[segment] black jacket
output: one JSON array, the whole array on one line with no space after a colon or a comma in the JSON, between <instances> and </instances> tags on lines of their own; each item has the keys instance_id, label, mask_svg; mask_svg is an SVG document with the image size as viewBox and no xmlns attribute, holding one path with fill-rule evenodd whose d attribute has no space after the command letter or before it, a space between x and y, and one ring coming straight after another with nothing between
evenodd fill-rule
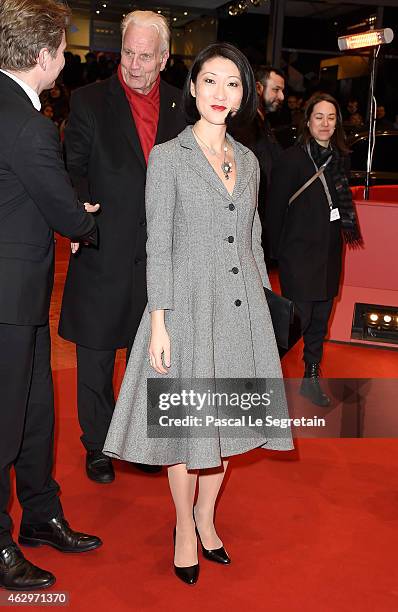
<instances>
[{"instance_id":1,"label":"black jacket","mask_svg":"<svg viewBox=\"0 0 398 612\"><path fill-rule=\"evenodd\" d=\"M145 195L146 164L129 104L117 76L113 75L110 79L78 89L72 96L71 112L65 135L66 161L71 178L81 197L101 204L101 212L96 218L99 232L99 249L82 249L78 256L71 256L64 293L59 330L60 335L66 339L91 348L105 350L126 346L135 334L147 301L146 288L146 240ZM186 126L180 106L181 91L162 81L160 85L160 111L156 144L173 138Z\"/></svg>"},{"instance_id":2,"label":"black jacket","mask_svg":"<svg viewBox=\"0 0 398 612\"><path fill-rule=\"evenodd\" d=\"M279 158L283 151L276 139L267 120L263 120L258 112L252 122L231 131L234 138L250 149L256 156L259 162L260 170L260 180L258 198L258 212L262 224L263 230L262 238L263 248L268 257L270 250L265 229L265 212L267 204L267 192L269 188L271 179L272 168Z\"/></svg>"},{"instance_id":3,"label":"black jacket","mask_svg":"<svg viewBox=\"0 0 398 612\"><path fill-rule=\"evenodd\" d=\"M342 243L341 220L330 222L330 211L327 199L320 178L316 179L289 207L288 200L316 171L313 163L302 146L294 146L283 152L273 169L270 188L267 196L266 219L266 228L272 256L278 260L282 294L296 301L311 301L332 299L338 293L341 270ZM337 195L329 175L325 174L334 207L338 205Z\"/></svg>"},{"instance_id":4,"label":"black jacket","mask_svg":"<svg viewBox=\"0 0 398 612\"><path fill-rule=\"evenodd\" d=\"M0 301L0 323L24 325L41 325L47 322L53 279L54 241L53 230L76 240L84 237L95 242L95 221L79 203L63 164L58 133L52 122L36 111L29 98L22 88L8 76L0 73Z\"/></svg>"}]
</instances>

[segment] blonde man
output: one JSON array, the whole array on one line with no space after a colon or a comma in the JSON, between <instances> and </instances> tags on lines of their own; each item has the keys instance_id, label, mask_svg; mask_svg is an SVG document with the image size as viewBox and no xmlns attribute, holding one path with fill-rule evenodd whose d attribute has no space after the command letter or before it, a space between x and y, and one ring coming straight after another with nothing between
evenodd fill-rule
<instances>
[{"instance_id":1,"label":"blonde man","mask_svg":"<svg viewBox=\"0 0 398 612\"><path fill-rule=\"evenodd\" d=\"M101 539L73 531L65 520L58 495L59 487L52 477L54 420L53 391L50 364L49 307L53 278L54 252L53 229L73 239L96 243L95 221L87 212L96 212L98 207L79 203L64 168L57 131L51 121L40 114L40 92L52 88L64 64L65 34L69 13L65 6L52 0L1 0L0 9L0 347L0 586L14 590L34 590L50 586L56 581L54 575L37 567L25 558L11 536L12 523L7 509L10 495L9 470L14 465L18 498L23 509L19 543L30 546L49 545L63 552L83 552L101 546Z\"/></svg>"},{"instance_id":2,"label":"blonde man","mask_svg":"<svg viewBox=\"0 0 398 612\"><path fill-rule=\"evenodd\" d=\"M99 231L99 249L85 249L70 261L63 300L59 332L61 336L77 345L78 413L86 455L86 473L89 478L100 483L110 483L115 479L111 460L103 454L102 450L115 405L112 383L116 348L131 348L146 302L146 224L144 196L148 155L154 145L173 138L186 126L180 108L180 91L160 79L160 73L165 67L169 54L169 30L165 17L150 11L134 11L126 16L121 25L122 33L121 63L117 74L104 81L92 84L75 92L72 97L70 118L65 133L65 143L68 170L81 199L101 202L101 212L97 220Z\"/></svg>"}]
</instances>

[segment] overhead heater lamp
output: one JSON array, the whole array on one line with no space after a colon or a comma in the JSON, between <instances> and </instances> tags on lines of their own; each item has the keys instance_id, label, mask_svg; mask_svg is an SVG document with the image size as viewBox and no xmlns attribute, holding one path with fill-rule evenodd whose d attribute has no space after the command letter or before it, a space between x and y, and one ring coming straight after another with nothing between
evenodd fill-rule
<instances>
[{"instance_id":1,"label":"overhead heater lamp","mask_svg":"<svg viewBox=\"0 0 398 612\"><path fill-rule=\"evenodd\" d=\"M393 29L389 28L384 29L370 30L362 33L344 36L338 38L338 46L341 51L360 49L360 48L375 47L385 44L391 43L394 37Z\"/></svg>"},{"instance_id":2,"label":"overhead heater lamp","mask_svg":"<svg viewBox=\"0 0 398 612\"><path fill-rule=\"evenodd\" d=\"M367 164L364 193L364 199L369 201L370 180L375 142L376 118L376 100L374 96L375 80L376 62L379 50L381 45L391 43L394 37L394 32L390 27L383 29L376 29L361 33L344 36L338 38L338 46L341 51L346 51L369 48L372 49L371 77L370 88L370 102L369 125L368 150Z\"/></svg>"}]
</instances>

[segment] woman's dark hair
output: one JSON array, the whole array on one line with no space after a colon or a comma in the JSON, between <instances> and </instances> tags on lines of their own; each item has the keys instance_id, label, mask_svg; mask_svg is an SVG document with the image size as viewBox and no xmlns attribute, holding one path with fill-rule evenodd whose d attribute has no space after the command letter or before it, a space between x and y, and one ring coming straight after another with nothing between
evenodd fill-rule
<instances>
[{"instance_id":1,"label":"woman's dark hair","mask_svg":"<svg viewBox=\"0 0 398 612\"><path fill-rule=\"evenodd\" d=\"M338 149L342 154L349 154L349 149L346 144L346 139L343 127L343 121L340 107L336 99L328 93L317 92L311 96L304 106L304 115L299 130L298 143L306 145L312 137L308 125L307 125L314 108L317 104L323 101L329 102L335 107L336 113L336 126L330 141L332 145Z\"/></svg>"},{"instance_id":2,"label":"woman's dark hair","mask_svg":"<svg viewBox=\"0 0 398 612\"><path fill-rule=\"evenodd\" d=\"M253 119L257 110L257 97L255 80L252 69L247 59L243 53L231 44L222 42L212 44L203 49L197 56L194 61L187 76L184 86L182 98L182 106L188 123L193 124L201 118L197 108L195 99L192 95L190 89L191 82L196 83L197 77L205 62L211 59L218 57L224 58L233 62L238 69L242 83L243 91L242 101L239 109L234 116L228 115L226 119L227 129Z\"/></svg>"}]
</instances>

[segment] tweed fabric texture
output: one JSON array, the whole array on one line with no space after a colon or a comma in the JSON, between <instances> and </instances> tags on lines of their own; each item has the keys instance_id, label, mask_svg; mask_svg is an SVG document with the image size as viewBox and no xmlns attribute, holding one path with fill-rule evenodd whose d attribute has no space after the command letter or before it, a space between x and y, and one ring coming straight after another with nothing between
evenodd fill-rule
<instances>
[{"instance_id":1,"label":"tweed fabric texture","mask_svg":"<svg viewBox=\"0 0 398 612\"><path fill-rule=\"evenodd\" d=\"M273 435L265 427L263 433L249 438L224 436L221 427L215 437L198 439L192 432L180 438L148 438L147 433L147 380L153 378L213 379L222 378L282 379L279 356L263 286L270 287L261 244L261 224L256 210L259 174L258 162L251 151L228 136L234 150L237 174L234 190L230 195L199 147L192 133L192 127L188 126L177 138L153 148L149 160L146 186L148 303L138 330L104 447L104 454L129 461L165 465L185 462L188 469L209 468L221 465L221 458L239 454L258 447L285 450L293 448L290 430L285 429L283 434ZM171 340L171 366L168 375L159 375L149 366L148 347L150 339L150 311L165 308L165 324ZM284 394L272 408L272 416L280 418L288 417L286 400Z\"/></svg>"}]
</instances>

